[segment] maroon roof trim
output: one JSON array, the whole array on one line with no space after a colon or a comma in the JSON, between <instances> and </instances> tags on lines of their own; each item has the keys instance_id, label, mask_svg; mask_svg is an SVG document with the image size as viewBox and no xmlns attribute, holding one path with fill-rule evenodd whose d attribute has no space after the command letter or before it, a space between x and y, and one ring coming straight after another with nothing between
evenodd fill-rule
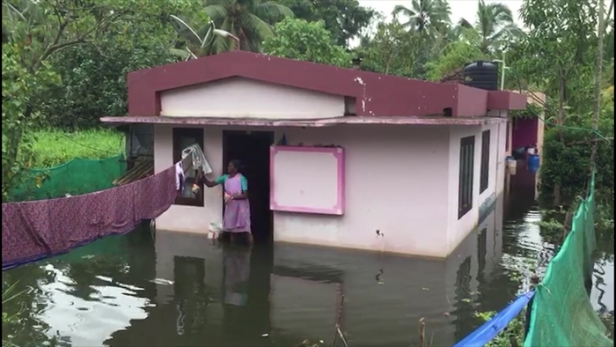
<instances>
[{"instance_id":1,"label":"maroon roof trim","mask_svg":"<svg viewBox=\"0 0 616 347\"><path fill-rule=\"evenodd\" d=\"M281 120L259 119L217 118L189 117L169 117L165 116L151 117L152 116L138 117L129 116L125 117L101 117L101 122L109 124L157 124L187 126L201 126L205 125L214 126L245 126L268 127L323 127L339 125L350 125L354 124L373 125L485 125L506 122L508 118L484 117L454 117L432 116L408 117L403 116L385 117L376 117L368 116L364 117L350 116L326 119L308 120Z\"/></svg>"},{"instance_id":2,"label":"maroon roof trim","mask_svg":"<svg viewBox=\"0 0 616 347\"><path fill-rule=\"evenodd\" d=\"M442 84L331 66L240 51L234 51L188 61L135 71L128 74L128 103L130 116L160 116L160 95L163 91L235 77L241 77L275 84L355 98L357 116L423 116L441 114L444 109L450 108L453 117L484 116L489 109L510 109L519 107L516 96L505 96L511 92L490 92L458 84Z\"/></svg>"}]
</instances>

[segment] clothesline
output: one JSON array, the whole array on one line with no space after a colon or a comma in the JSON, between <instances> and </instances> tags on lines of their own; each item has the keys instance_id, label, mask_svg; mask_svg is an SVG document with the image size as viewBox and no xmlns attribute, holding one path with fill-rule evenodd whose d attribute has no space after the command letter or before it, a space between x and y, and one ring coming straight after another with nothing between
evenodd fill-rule
<instances>
[{"instance_id":1,"label":"clothesline","mask_svg":"<svg viewBox=\"0 0 616 347\"><path fill-rule=\"evenodd\" d=\"M2 204L2 270L63 253L106 236L124 234L134 229L144 220L156 218L166 211L174 202L178 192L176 188L177 165L173 165L165 170L147 178L124 185L88 194L53 199ZM181 161L184 172L193 167L194 155L185 155Z\"/></svg>"}]
</instances>

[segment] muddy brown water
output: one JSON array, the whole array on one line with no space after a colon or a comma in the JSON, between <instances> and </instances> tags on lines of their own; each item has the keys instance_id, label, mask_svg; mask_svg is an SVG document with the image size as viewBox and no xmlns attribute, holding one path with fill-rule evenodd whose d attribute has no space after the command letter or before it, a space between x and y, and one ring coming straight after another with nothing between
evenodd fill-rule
<instances>
[{"instance_id":1,"label":"muddy brown water","mask_svg":"<svg viewBox=\"0 0 616 347\"><path fill-rule=\"evenodd\" d=\"M481 324L475 313L501 309L526 287L531 268L548 260L551 255L550 246L537 224L541 217L534 201L534 189L520 184L509 189L507 198L498 199L494 210L448 259L431 260L327 248L282 244L246 246L214 244L203 236L159 231L153 235L146 226L123 236L109 237L63 255L3 272L3 289L16 282L15 291L26 291L3 305L3 312L19 320L12 324L3 323L3 337L22 347L51 345L68 346L296 346L305 340L315 344L331 346L337 317L349 346L418 346L418 321L424 317L428 344L434 346L451 346ZM613 313L613 254L605 253L597 264L591 302L601 314ZM344 306L339 306L344 295Z\"/></svg>"}]
</instances>

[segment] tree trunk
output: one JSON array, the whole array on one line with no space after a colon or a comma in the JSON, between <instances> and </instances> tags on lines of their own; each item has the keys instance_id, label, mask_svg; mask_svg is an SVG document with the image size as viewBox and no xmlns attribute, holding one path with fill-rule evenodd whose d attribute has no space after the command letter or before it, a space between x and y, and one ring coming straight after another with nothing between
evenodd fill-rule
<instances>
[{"instance_id":1,"label":"tree trunk","mask_svg":"<svg viewBox=\"0 0 616 347\"><path fill-rule=\"evenodd\" d=\"M17 162L19 158L18 159L19 153L19 149L23 138L23 134L25 129L17 128L11 136L9 155L13 163ZM32 106L29 103L24 111L24 119L28 120L32 116L33 110Z\"/></svg>"},{"instance_id":2,"label":"tree trunk","mask_svg":"<svg viewBox=\"0 0 616 347\"><path fill-rule=\"evenodd\" d=\"M594 135L596 139L597 137L598 126L601 110L601 105L602 101L601 94L601 83L603 59L603 45L604 27L603 29L604 21L604 5L603 0L598 0L598 39L597 56L596 58L594 94L595 100L592 127L595 133ZM591 173L595 166L596 155L598 142L594 142L592 146L590 159Z\"/></svg>"},{"instance_id":3,"label":"tree trunk","mask_svg":"<svg viewBox=\"0 0 616 347\"><path fill-rule=\"evenodd\" d=\"M559 86L559 97L558 112L556 121L559 140L562 144L566 144L565 143L564 129L560 126L564 124L565 116L566 90L566 78L562 77ZM554 206L559 206L561 203L561 183L555 183L553 189L553 202Z\"/></svg>"}]
</instances>

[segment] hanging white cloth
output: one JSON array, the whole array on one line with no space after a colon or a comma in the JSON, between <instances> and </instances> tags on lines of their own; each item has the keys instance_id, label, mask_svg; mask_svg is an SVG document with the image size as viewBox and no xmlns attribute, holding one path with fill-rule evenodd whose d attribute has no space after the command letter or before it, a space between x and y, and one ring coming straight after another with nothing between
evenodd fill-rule
<instances>
[{"instance_id":1,"label":"hanging white cloth","mask_svg":"<svg viewBox=\"0 0 616 347\"><path fill-rule=\"evenodd\" d=\"M185 148L182 152L182 160L188 156L192 156L192 167L195 168L201 167L204 174L208 174L212 173L212 169L204 154L199 145L195 144Z\"/></svg>"},{"instance_id":2,"label":"hanging white cloth","mask_svg":"<svg viewBox=\"0 0 616 347\"><path fill-rule=\"evenodd\" d=\"M175 173L176 183L176 190L179 191L182 187L185 179L185 175L184 171L181 160L180 162L179 162L175 164L175 168L176 174Z\"/></svg>"}]
</instances>

